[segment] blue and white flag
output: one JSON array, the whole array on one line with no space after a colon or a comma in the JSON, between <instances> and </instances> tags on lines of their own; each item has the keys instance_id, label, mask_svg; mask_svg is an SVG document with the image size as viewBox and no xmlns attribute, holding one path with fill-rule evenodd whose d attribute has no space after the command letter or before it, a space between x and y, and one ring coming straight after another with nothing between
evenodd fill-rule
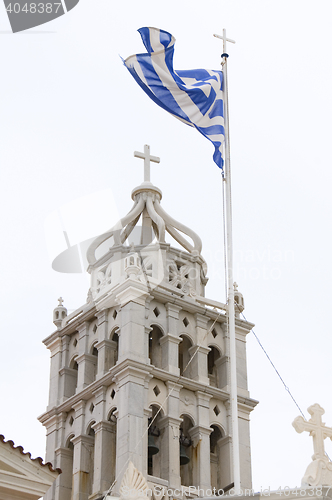
<instances>
[{"instance_id":1,"label":"blue and white flag","mask_svg":"<svg viewBox=\"0 0 332 500\"><path fill-rule=\"evenodd\" d=\"M223 159L222 155L224 138L223 93L222 89L223 75L221 71L206 70L202 69L175 71L173 67L173 59L175 39L170 33L159 29L145 27L138 30L148 53L134 55L127 58L124 63L141 88L161 107L185 123L194 127L214 144L215 148L213 159L219 168L223 169Z\"/></svg>"}]
</instances>

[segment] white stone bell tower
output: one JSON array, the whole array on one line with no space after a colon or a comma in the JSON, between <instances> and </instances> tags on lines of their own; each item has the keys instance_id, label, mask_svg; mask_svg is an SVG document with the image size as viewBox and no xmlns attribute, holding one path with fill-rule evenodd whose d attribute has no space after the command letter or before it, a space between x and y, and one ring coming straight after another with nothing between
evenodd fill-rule
<instances>
[{"instance_id":1,"label":"white stone bell tower","mask_svg":"<svg viewBox=\"0 0 332 500\"><path fill-rule=\"evenodd\" d=\"M145 181L132 191L133 207L112 229L94 240L87 253L91 283L87 303L73 313L62 317L63 305L55 316L56 331L43 341L51 353L50 395L47 410L40 418L47 431L46 460L63 471L45 498L49 500L100 500L114 482L112 495L118 494L121 481L130 461L146 478L150 487L165 487L174 491L173 498L196 497L213 488L224 488L232 483L231 457L230 400L228 377L228 345L226 305L205 298L207 266L201 254L202 243L196 233L168 215L161 206L162 192L150 182L150 160L158 162L158 158L150 156L149 147L145 146L145 153L134 153L145 162ZM257 403L250 396L247 388L246 337L253 325L236 317L236 330L238 397L241 467L241 487L251 489L251 465L249 431L249 415ZM178 243L177 248L166 242L166 232Z\"/></svg>"}]
</instances>

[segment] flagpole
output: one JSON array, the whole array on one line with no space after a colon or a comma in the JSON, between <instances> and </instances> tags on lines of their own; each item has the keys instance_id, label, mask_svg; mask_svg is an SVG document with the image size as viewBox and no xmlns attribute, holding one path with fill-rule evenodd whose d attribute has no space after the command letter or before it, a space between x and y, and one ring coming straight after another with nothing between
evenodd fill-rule
<instances>
[{"instance_id":1,"label":"flagpole","mask_svg":"<svg viewBox=\"0 0 332 500\"><path fill-rule=\"evenodd\" d=\"M234 41L226 38L226 31L224 28L223 36L213 35L223 40L223 81L224 103L225 154L225 174L222 181L225 182L226 208L226 230L227 252L227 274L228 296L228 310L230 373L230 393L232 432L232 447L233 451L232 455L233 469L234 495L240 495L241 491L240 470L239 435L238 416L237 393L236 347L235 328L234 280L233 275L233 246L232 223L231 183L230 154L229 125L228 86L227 64L226 41L234 43Z\"/></svg>"}]
</instances>

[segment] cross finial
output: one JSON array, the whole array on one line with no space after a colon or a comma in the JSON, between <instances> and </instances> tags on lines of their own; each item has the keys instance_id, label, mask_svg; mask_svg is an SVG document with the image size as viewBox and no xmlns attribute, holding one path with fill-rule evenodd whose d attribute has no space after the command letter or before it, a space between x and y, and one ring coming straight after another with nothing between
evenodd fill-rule
<instances>
[{"instance_id":1,"label":"cross finial","mask_svg":"<svg viewBox=\"0 0 332 500\"><path fill-rule=\"evenodd\" d=\"M64 299L63 301L62 297L60 297L58 298L59 304L57 305L61 307L63 305Z\"/></svg>"},{"instance_id":2,"label":"cross finial","mask_svg":"<svg viewBox=\"0 0 332 500\"><path fill-rule=\"evenodd\" d=\"M318 404L314 404L308 408L308 411L312 417L309 421L305 421L303 417L300 416L296 418L292 424L295 429L299 434L305 431L309 432L313 438L314 452L313 460L326 457L324 449L324 441L328 436L332 441L332 428L326 427L325 423L322 422L322 416L325 412L323 408Z\"/></svg>"},{"instance_id":3,"label":"cross finial","mask_svg":"<svg viewBox=\"0 0 332 500\"><path fill-rule=\"evenodd\" d=\"M215 37L223 40L223 53L226 54L227 52L227 46L226 48L227 42L234 43L235 43L235 41L226 37L226 29L223 29L223 35L214 34L213 36Z\"/></svg>"},{"instance_id":4,"label":"cross finial","mask_svg":"<svg viewBox=\"0 0 332 500\"><path fill-rule=\"evenodd\" d=\"M150 182L150 162L160 163L160 158L155 156L151 156L150 153L150 146L148 145L144 145L144 153L139 152L135 151L134 153L134 157L144 159L144 182Z\"/></svg>"}]
</instances>

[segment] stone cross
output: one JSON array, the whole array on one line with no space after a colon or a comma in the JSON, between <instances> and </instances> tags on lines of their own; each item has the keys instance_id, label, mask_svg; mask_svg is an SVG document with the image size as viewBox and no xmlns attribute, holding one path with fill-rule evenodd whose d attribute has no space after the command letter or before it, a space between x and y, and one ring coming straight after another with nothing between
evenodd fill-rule
<instances>
[{"instance_id":1,"label":"stone cross","mask_svg":"<svg viewBox=\"0 0 332 500\"><path fill-rule=\"evenodd\" d=\"M328 436L332 441L332 428L326 427L321 418L325 411L319 404L314 404L308 408L308 411L312 417L308 422L301 416L297 417L292 424L295 429L299 434L305 431L309 432L313 438L314 452L313 460L327 457L324 450L324 441Z\"/></svg>"},{"instance_id":2,"label":"stone cross","mask_svg":"<svg viewBox=\"0 0 332 500\"><path fill-rule=\"evenodd\" d=\"M61 307L63 304L64 301L61 296L59 299L58 297L59 304L57 305Z\"/></svg>"},{"instance_id":3,"label":"stone cross","mask_svg":"<svg viewBox=\"0 0 332 500\"><path fill-rule=\"evenodd\" d=\"M148 145L144 145L144 153L139 152L135 151L134 153L134 157L144 159L144 182L150 182L150 162L160 163L160 158L155 156L151 156L150 153L150 146Z\"/></svg>"},{"instance_id":4,"label":"stone cross","mask_svg":"<svg viewBox=\"0 0 332 500\"><path fill-rule=\"evenodd\" d=\"M223 40L223 52L226 53L227 53L226 47L227 43L227 42L234 43L235 43L235 41L226 37L226 29L223 29L223 35L214 34L213 36L215 37Z\"/></svg>"}]
</instances>

